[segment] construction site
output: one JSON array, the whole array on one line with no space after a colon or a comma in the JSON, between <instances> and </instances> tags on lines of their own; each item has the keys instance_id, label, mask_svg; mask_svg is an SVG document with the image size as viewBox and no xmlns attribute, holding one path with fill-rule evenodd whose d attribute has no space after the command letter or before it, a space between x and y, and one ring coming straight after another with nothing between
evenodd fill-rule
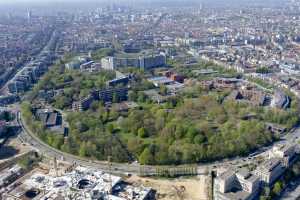
<instances>
[{"instance_id":1,"label":"construction site","mask_svg":"<svg viewBox=\"0 0 300 200\"><path fill-rule=\"evenodd\" d=\"M147 187L151 187L152 189L156 191L156 199L159 200L209 200L210 198L211 184L211 180L209 176L203 175L191 177L179 177L171 179L161 178L132 176L125 180L132 184L143 185Z\"/></svg>"},{"instance_id":2,"label":"construction site","mask_svg":"<svg viewBox=\"0 0 300 200\"><path fill-rule=\"evenodd\" d=\"M37 199L54 199L52 200L68 199L85 200L90 199L113 200L142 200L153 199L155 193L151 188L140 185L138 186L134 186L126 182L120 177L94 169L77 166L73 169L66 167L64 169L64 173L62 168L58 169L44 170L41 168L36 168L2 191L2 199L10 200L14 200L18 199L22 200Z\"/></svg>"}]
</instances>

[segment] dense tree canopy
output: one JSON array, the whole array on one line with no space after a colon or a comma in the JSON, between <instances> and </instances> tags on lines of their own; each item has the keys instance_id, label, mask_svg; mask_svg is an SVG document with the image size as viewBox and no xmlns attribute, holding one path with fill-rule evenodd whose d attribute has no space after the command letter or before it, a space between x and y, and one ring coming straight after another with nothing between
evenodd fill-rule
<instances>
[{"instance_id":1,"label":"dense tree canopy","mask_svg":"<svg viewBox=\"0 0 300 200\"><path fill-rule=\"evenodd\" d=\"M291 128L299 122L297 101L293 100L289 109L283 110L267 107L254 106L249 104L231 100L224 98L231 92L227 90L219 91L206 91L195 85L187 88L180 94L167 99L166 103L158 104L154 103L144 94L143 90L153 89L153 85L148 82L144 73L134 69L127 69L131 73L135 73L134 79L131 83L131 88L129 94L129 100L137 102L140 107L120 112L112 108L108 109L99 102L93 102L89 110L80 113L72 112L66 112L68 122L70 127L69 135L66 139L61 135L55 134L46 129L39 121L35 120L30 104L23 104L22 113L30 127L43 140L56 148L73 154L100 160L106 160L108 156L112 156L113 161L126 162L133 158L144 164L178 164L204 162L246 154L274 141L278 137L265 128L265 123L269 122ZM41 89L50 90L62 89L63 93L57 95L51 103L54 107L65 110L70 106L71 102L85 96L93 89L103 87L106 81L116 76L112 72L106 71L91 74L65 70L63 66L57 66L48 72L35 88L34 92ZM186 71L177 69L187 76L195 76L189 67ZM162 95L166 95L168 89L162 86L156 90ZM226 71L227 76L238 76L234 72Z\"/></svg>"}]
</instances>

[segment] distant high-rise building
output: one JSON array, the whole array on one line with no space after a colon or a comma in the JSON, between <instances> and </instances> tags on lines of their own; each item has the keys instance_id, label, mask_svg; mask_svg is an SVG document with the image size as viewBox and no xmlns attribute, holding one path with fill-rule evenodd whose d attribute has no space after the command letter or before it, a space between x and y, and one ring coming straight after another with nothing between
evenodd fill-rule
<instances>
[{"instance_id":1,"label":"distant high-rise building","mask_svg":"<svg viewBox=\"0 0 300 200\"><path fill-rule=\"evenodd\" d=\"M11 20L13 18L12 13L9 12L7 15L8 20Z\"/></svg>"},{"instance_id":2,"label":"distant high-rise building","mask_svg":"<svg viewBox=\"0 0 300 200\"><path fill-rule=\"evenodd\" d=\"M203 10L203 6L204 8L203 3L200 3L200 4L197 10L195 11L199 13L197 14L201 14Z\"/></svg>"},{"instance_id":3,"label":"distant high-rise building","mask_svg":"<svg viewBox=\"0 0 300 200\"><path fill-rule=\"evenodd\" d=\"M32 18L32 11L30 10L28 10L27 15L28 22L31 22Z\"/></svg>"},{"instance_id":4,"label":"distant high-rise building","mask_svg":"<svg viewBox=\"0 0 300 200\"><path fill-rule=\"evenodd\" d=\"M202 11L203 9L203 3L200 3L199 10Z\"/></svg>"}]
</instances>

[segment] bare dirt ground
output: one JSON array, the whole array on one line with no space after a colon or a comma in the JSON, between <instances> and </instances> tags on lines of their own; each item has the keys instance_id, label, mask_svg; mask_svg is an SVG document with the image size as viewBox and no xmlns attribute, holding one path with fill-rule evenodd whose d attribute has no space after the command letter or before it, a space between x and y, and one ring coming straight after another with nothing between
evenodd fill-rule
<instances>
[{"instance_id":1,"label":"bare dirt ground","mask_svg":"<svg viewBox=\"0 0 300 200\"><path fill-rule=\"evenodd\" d=\"M32 148L32 147L21 143L16 137L12 137L14 138L11 138L7 141L5 145L8 146L10 146L16 149L19 152L17 153L21 153L19 154L27 152L33 149Z\"/></svg>"},{"instance_id":2,"label":"bare dirt ground","mask_svg":"<svg viewBox=\"0 0 300 200\"><path fill-rule=\"evenodd\" d=\"M0 149L0 162L4 161L8 159L10 159L16 156L29 152L29 151L33 149L29 146L21 144L21 142L16 138L10 138Z\"/></svg>"},{"instance_id":3,"label":"bare dirt ground","mask_svg":"<svg viewBox=\"0 0 300 200\"><path fill-rule=\"evenodd\" d=\"M157 193L157 199L160 200L208 200L208 192L209 180L207 176L201 176L190 178L168 179L140 178L142 177L133 176L126 180L127 181L133 184L143 184L144 186L153 188Z\"/></svg>"}]
</instances>

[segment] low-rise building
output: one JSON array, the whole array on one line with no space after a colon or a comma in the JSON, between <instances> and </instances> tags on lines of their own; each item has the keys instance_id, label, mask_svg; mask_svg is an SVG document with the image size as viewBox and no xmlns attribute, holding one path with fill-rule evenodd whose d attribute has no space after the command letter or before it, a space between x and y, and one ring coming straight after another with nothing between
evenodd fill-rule
<instances>
[{"instance_id":1,"label":"low-rise building","mask_svg":"<svg viewBox=\"0 0 300 200\"><path fill-rule=\"evenodd\" d=\"M296 156L296 154L295 150L296 146L294 145L287 145L277 144L279 145L275 145L269 153L269 158L277 158L281 159L282 163L285 167L288 167L292 165L295 160Z\"/></svg>"},{"instance_id":2,"label":"low-rise building","mask_svg":"<svg viewBox=\"0 0 300 200\"><path fill-rule=\"evenodd\" d=\"M42 122L45 127L49 128L54 127L60 125L61 125L61 117L60 113L54 110L50 109L38 109L35 114L38 119Z\"/></svg>"},{"instance_id":3,"label":"low-rise building","mask_svg":"<svg viewBox=\"0 0 300 200\"><path fill-rule=\"evenodd\" d=\"M85 57L77 56L79 57L75 57L71 62L65 64L66 69L70 70L74 70L81 69L81 67L84 68L90 65L91 64L89 58Z\"/></svg>"},{"instance_id":4,"label":"low-rise building","mask_svg":"<svg viewBox=\"0 0 300 200\"><path fill-rule=\"evenodd\" d=\"M229 95L227 99L235 100L240 102L244 102L257 106L263 106L266 100L266 95L264 92L254 89L241 89L237 90L233 90L230 95Z\"/></svg>"},{"instance_id":5,"label":"low-rise building","mask_svg":"<svg viewBox=\"0 0 300 200\"><path fill-rule=\"evenodd\" d=\"M258 177L252 174L246 169L245 170L244 168L237 171L229 170L223 173L218 176L217 177L214 182L214 199L217 200L251 200L256 198L258 194L260 185L260 182Z\"/></svg>"},{"instance_id":6,"label":"low-rise building","mask_svg":"<svg viewBox=\"0 0 300 200\"><path fill-rule=\"evenodd\" d=\"M175 82L171 79L164 76L159 76L157 77L153 77L148 79L148 81L152 83L157 87L159 87L161 85L169 85Z\"/></svg>"},{"instance_id":7,"label":"low-rise building","mask_svg":"<svg viewBox=\"0 0 300 200\"><path fill-rule=\"evenodd\" d=\"M17 95L7 95L5 96L0 96L0 105L2 106L15 103L16 102L20 100L20 97Z\"/></svg>"},{"instance_id":8,"label":"low-rise building","mask_svg":"<svg viewBox=\"0 0 300 200\"><path fill-rule=\"evenodd\" d=\"M264 186L265 185L271 185L283 174L285 170L285 166L284 166L279 158L271 158L259 165L254 172L254 174L260 178Z\"/></svg>"},{"instance_id":9,"label":"low-rise building","mask_svg":"<svg viewBox=\"0 0 300 200\"><path fill-rule=\"evenodd\" d=\"M258 176L261 180L263 185L272 186L278 178L282 176L286 169L292 165L297 158L296 150L296 146L294 145L287 145L279 144L277 145L276 145L269 151L268 160L267 160L258 166L254 172L254 174Z\"/></svg>"},{"instance_id":10,"label":"low-rise building","mask_svg":"<svg viewBox=\"0 0 300 200\"><path fill-rule=\"evenodd\" d=\"M127 85L129 82L131 78L130 74L129 76L125 76L117 78L114 79L107 82L107 86L112 87L116 86L120 84Z\"/></svg>"}]
</instances>

